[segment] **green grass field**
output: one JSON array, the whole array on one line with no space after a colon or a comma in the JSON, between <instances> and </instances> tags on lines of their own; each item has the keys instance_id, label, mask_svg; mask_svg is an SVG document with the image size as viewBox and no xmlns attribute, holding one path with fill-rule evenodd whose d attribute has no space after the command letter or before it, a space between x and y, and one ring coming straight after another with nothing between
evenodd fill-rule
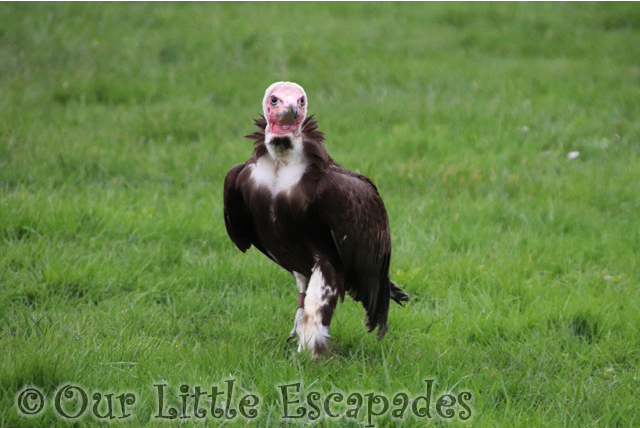
<instances>
[{"instance_id":1,"label":"green grass field","mask_svg":"<svg viewBox=\"0 0 640 428\"><path fill-rule=\"evenodd\" d=\"M470 426L640 426L640 6L632 4L1 4L0 9L0 427L71 425L48 407L34 419L21 416L15 402L24 386L38 386L51 402L58 388L70 382L91 391L133 392L138 398L127 426L160 425L154 383L166 383L172 392L169 404L179 405L178 389L182 382L207 388L235 378L237 389L260 395L259 415L252 421L237 418L230 424L285 425L278 386L299 380L303 392L377 392L390 398L402 390L412 397L425 392L425 379L436 378L436 393L472 391ZM253 249L243 256L228 239L222 217L222 182L228 168L248 158L253 145L241 137L253 131L252 119L261 113L263 90L276 80L293 80L304 85L332 156L347 167L360 170L376 182L389 212L393 238L392 278L414 296L408 307L391 306L389 331L383 342L366 333L362 309L349 298L338 305L332 326L332 351L316 362L285 341L293 321L298 294L292 277ZM445 419L392 418L389 414L373 420L379 426L437 426ZM362 413L358 419L318 419L319 426L367 424ZM102 424L87 413L78 425ZM463 425L456 415L449 425ZM195 418L178 421L196 426Z\"/></svg>"}]
</instances>

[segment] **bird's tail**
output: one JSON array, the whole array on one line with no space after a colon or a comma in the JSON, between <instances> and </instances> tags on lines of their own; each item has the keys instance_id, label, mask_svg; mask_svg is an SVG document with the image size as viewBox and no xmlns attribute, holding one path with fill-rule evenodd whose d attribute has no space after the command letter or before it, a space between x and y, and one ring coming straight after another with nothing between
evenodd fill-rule
<instances>
[{"instance_id":1,"label":"bird's tail","mask_svg":"<svg viewBox=\"0 0 640 428\"><path fill-rule=\"evenodd\" d=\"M367 324L369 332L373 331L377 325L379 327L377 334L378 339L383 339L388 327L387 322L390 300L392 299L402 306L403 306L403 302L409 301L410 295L403 290L395 283L389 279L385 279L388 283L388 287L380 287L380 294L369 309L366 309L367 315Z\"/></svg>"},{"instance_id":2,"label":"bird's tail","mask_svg":"<svg viewBox=\"0 0 640 428\"><path fill-rule=\"evenodd\" d=\"M390 296L394 301L403 306L403 302L408 302L410 298L410 294L407 293L394 282L389 280L390 286Z\"/></svg>"}]
</instances>

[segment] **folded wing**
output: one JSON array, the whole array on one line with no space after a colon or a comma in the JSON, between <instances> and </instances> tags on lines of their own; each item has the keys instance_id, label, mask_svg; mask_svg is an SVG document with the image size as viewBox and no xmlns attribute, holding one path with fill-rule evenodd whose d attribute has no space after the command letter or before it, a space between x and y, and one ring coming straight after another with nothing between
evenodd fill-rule
<instances>
[{"instance_id":1,"label":"folded wing","mask_svg":"<svg viewBox=\"0 0 640 428\"><path fill-rule=\"evenodd\" d=\"M319 180L314 204L321 221L329 227L344 267L346 288L355 300L362 302L367 315L367 325L370 332L379 325L378 336L382 337L386 333L389 302L393 286L389 278L389 268L391 252L391 244L389 222L384 204L374 184L365 176L348 170L338 165L333 165L326 170L326 174Z\"/></svg>"},{"instance_id":2,"label":"folded wing","mask_svg":"<svg viewBox=\"0 0 640 428\"><path fill-rule=\"evenodd\" d=\"M231 168L225 177L224 186L224 217L226 229L230 238L241 251L245 252L253 245L262 250L255 228L251 213L247 208L242 194L237 184L238 177L244 168L246 164L239 164Z\"/></svg>"}]
</instances>

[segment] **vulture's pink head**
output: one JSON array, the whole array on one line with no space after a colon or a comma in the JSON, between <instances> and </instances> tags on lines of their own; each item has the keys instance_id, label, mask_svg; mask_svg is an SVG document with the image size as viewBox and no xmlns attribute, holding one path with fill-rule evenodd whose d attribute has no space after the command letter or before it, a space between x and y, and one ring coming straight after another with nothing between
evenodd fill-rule
<instances>
[{"instance_id":1,"label":"vulture's pink head","mask_svg":"<svg viewBox=\"0 0 640 428\"><path fill-rule=\"evenodd\" d=\"M304 89L298 84L291 82L276 82L269 86L266 91L263 101L263 112L268 124L267 132L276 135L283 135L291 133L298 133L307 113L307 98Z\"/></svg>"}]
</instances>

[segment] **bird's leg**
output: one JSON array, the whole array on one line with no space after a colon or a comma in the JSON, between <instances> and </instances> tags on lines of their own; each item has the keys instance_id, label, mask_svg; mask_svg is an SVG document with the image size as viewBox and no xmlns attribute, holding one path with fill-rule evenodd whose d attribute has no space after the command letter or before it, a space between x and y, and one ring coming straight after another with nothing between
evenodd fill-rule
<instances>
[{"instance_id":1,"label":"bird's leg","mask_svg":"<svg viewBox=\"0 0 640 428\"><path fill-rule=\"evenodd\" d=\"M304 302L309 279L303 275L293 271L293 275L296 280L297 285L299 290L300 290L299 294L298 305L294 321L294 325L287 339L288 342L294 337L295 337L298 324L303 315L304 309Z\"/></svg>"},{"instance_id":2,"label":"bird's leg","mask_svg":"<svg viewBox=\"0 0 640 428\"><path fill-rule=\"evenodd\" d=\"M299 337L298 351L305 349L311 349L314 359L328 347L329 328L333 312L337 303L340 277L328 261L319 261L313 268L304 302L303 313L296 330Z\"/></svg>"},{"instance_id":3,"label":"bird's leg","mask_svg":"<svg viewBox=\"0 0 640 428\"><path fill-rule=\"evenodd\" d=\"M296 333L297 327L303 315L304 309L304 300L306 296L306 292L299 292L298 306L294 321L294 325L287 339L288 342L295 337Z\"/></svg>"}]
</instances>

